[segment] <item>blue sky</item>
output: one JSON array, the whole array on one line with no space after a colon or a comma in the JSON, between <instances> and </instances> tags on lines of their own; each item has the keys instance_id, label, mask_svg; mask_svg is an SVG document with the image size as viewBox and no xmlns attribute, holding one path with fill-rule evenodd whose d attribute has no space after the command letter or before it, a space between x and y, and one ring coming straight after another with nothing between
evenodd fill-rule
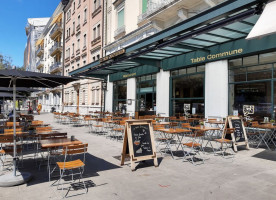
<instances>
[{"instance_id":1,"label":"blue sky","mask_svg":"<svg viewBox=\"0 0 276 200\"><path fill-rule=\"evenodd\" d=\"M12 64L20 67L23 66L24 52L25 47L27 38L25 32L25 27L27 22L27 18L31 18L50 17L53 13L58 4L59 4L60 0L0 0L0 53L6 56L10 56L12 59Z\"/></svg>"}]
</instances>

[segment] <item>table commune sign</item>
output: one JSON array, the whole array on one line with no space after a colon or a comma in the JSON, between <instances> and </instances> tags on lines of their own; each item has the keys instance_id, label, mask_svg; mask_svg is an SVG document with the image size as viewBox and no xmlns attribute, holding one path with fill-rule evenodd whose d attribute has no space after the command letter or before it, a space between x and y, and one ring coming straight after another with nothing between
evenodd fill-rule
<instances>
[{"instance_id":1,"label":"table commune sign","mask_svg":"<svg viewBox=\"0 0 276 200\"><path fill-rule=\"evenodd\" d=\"M123 165L124 164L125 156L128 155L130 156L131 164L131 171L135 170L135 165L134 167L135 162L137 162L145 160L154 159L154 164L157 168L158 165L156 153L156 149L154 141L154 137L153 132L151 120L127 120L125 126L125 134L124 138L122 155L121 160L121 165Z\"/></svg>"},{"instance_id":2,"label":"table commune sign","mask_svg":"<svg viewBox=\"0 0 276 200\"><path fill-rule=\"evenodd\" d=\"M232 128L236 129L235 130L231 135L231 138L233 142L234 151L236 152L237 150L237 146L242 145L246 145L246 148L249 149L249 146L246 132L242 118L240 118L236 116L228 116L226 119L225 124L225 128L229 127ZM224 130L225 131L227 129L224 129Z\"/></svg>"}]
</instances>

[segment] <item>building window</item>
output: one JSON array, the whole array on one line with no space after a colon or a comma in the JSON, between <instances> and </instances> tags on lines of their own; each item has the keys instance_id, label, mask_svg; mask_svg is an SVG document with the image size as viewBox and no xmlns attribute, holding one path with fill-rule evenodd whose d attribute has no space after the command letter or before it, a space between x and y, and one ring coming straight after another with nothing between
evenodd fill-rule
<instances>
[{"instance_id":1,"label":"building window","mask_svg":"<svg viewBox=\"0 0 276 200\"><path fill-rule=\"evenodd\" d=\"M77 50L80 49L80 39L78 37L77 44Z\"/></svg>"},{"instance_id":2,"label":"building window","mask_svg":"<svg viewBox=\"0 0 276 200\"><path fill-rule=\"evenodd\" d=\"M274 119L275 111L276 93L274 88L276 87L276 52L271 52L273 53L268 53L252 56L229 60L229 70L228 74L229 76L229 114L233 114L233 110L237 110L240 115L243 115L243 105L254 105L254 114L249 115L256 118L256 120L263 120L263 117L270 117Z\"/></svg>"},{"instance_id":3,"label":"building window","mask_svg":"<svg viewBox=\"0 0 276 200\"><path fill-rule=\"evenodd\" d=\"M74 46L75 46L74 42L72 45L72 55L74 55L75 50Z\"/></svg>"},{"instance_id":4,"label":"building window","mask_svg":"<svg viewBox=\"0 0 276 200\"><path fill-rule=\"evenodd\" d=\"M84 106L85 104L85 90L83 90L82 103Z\"/></svg>"},{"instance_id":5,"label":"building window","mask_svg":"<svg viewBox=\"0 0 276 200\"><path fill-rule=\"evenodd\" d=\"M100 101L100 92L99 88L97 88L96 93L96 105L99 105Z\"/></svg>"},{"instance_id":6,"label":"building window","mask_svg":"<svg viewBox=\"0 0 276 200\"><path fill-rule=\"evenodd\" d=\"M73 3L73 11L75 11L75 0Z\"/></svg>"},{"instance_id":7,"label":"building window","mask_svg":"<svg viewBox=\"0 0 276 200\"><path fill-rule=\"evenodd\" d=\"M205 66L196 66L198 67L193 67L172 71L171 70L172 88L171 102L172 108L171 115L179 115L177 114L183 115L185 112L191 114L195 114L200 117L204 115L204 88L205 70ZM191 109L184 112L184 105Z\"/></svg>"},{"instance_id":8,"label":"building window","mask_svg":"<svg viewBox=\"0 0 276 200\"><path fill-rule=\"evenodd\" d=\"M145 13L147 10L147 6L148 0L142 0L142 13Z\"/></svg>"},{"instance_id":9,"label":"building window","mask_svg":"<svg viewBox=\"0 0 276 200\"><path fill-rule=\"evenodd\" d=\"M94 0L94 12L100 5L100 0Z\"/></svg>"},{"instance_id":10,"label":"building window","mask_svg":"<svg viewBox=\"0 0 276 200\"><path fill-rule=\"evenodd\" d=\"M70 37L70 31L71 29L69 27L68 31L69 29L68 33L69 33L68 37Z\"/></svg>"},{"instance_id":11,"label":"building window","mask_svg":"<svg viewBox=\"0 0 276 200\"><path fill-rule=\"evenodd\" d=\"M97 58L98 61L100 59L100 55L98 53Z\"/></svg>"},{"instance_id":12,"label":"building window","mask_svg":"<svg viewBox=\"0 0 276 200\"><path fill-rule=\"evenodd\" d=\"M124 8L122 8L122 9L118 11L117 15L118 19L117 24L117 28L120 28L124 26Z\"/></svg>"},{"instance_id":13,"label":"building window","mask_svg":"<svg viewBox=\"0 0 276 200\"><path fill-rule=\"evenodd\" d=\"M92 87L92 96L91 100L92 100L91 104L94 105L95 103L95 90L96 92L95 87Z\"/></svg>"},{"instance_id":14,"label":"building window","mask_svg":"<svg viewBox=\"0 0 276 200\"><path fill-rule=\"evenodd\" d=\"M125 80L120 81L114 82L113 87L113 92L114 90L113 96L114 102L113 106L113 110L114 112L118 111L122 111L122 109L126 106L127 96L127 81Z\"/></svg>"},{"instance_id":15,"label":"building window","mask_svg":"<svg viewBox=\"0 0 276 200\"><path fill-rule=\"evenodd\" d=\"M84 34L84 41L83 48L87 47L86 46L87 40L86 34Z\"/></svg>"},{"instance_id":16,"label":"building window","mask_svg":"<svg viewBox=\"0 0 276 200\"><path fill-rule=\"evenodd\" d=\"M98 24L97 26L97 30L98 34L97 32L97 37L100 37L101 33L100 35L101 31L100 28L100 24Z\"/></svg>"},{"instance_id":17,"label":"building window","mask_svg":"<svg viewBox=\"0 0 276 200\"><path fill-rule=\"evenodd\" d=\"M78 25L80 25L80 15L78 15Z\"/></svg>"},{"instance_id":18,"label":"building window","mask_svg":"<svg viewBox=\"0 0 276 200\"><path fill-rule=\"evenodd\" d=\"M72 30L74 34L75 32L75 22L73 22L73 30Z\"/></svg>"},{"instance_id":19,"label":"building window","mask_svg":"<svg viewBox=\"0 0 276 200\"><path fill-rule=\"evenodd\" d=\"M85 8L84 11L84 23L88 22L87 21L87 8Z\"/></svg>"},{"instance_id":20,"label":"building window","mask_svg":"<svg viewBox=\"0 0 276 200\"><path fill-rule=\"evenodd\" d=\"M96 38L96 32L97 34L96 30L96 26L94 29L93 27L93 40L97 39Z\"/></svg>"},{"instance_id":21,"label":"building window","mask_svg":"<svg viewBox=\"0 0 276 200\"><path fill-rule=\"evenodd\" d=\"M70 9L67 13L67 21L70 20L71 15L71 11Z\"/></svg>"}]
</instances>

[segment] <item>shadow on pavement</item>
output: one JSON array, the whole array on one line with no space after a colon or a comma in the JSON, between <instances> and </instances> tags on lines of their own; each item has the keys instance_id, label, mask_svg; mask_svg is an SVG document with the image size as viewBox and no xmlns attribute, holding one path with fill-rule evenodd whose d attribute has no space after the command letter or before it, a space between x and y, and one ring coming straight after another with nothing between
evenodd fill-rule
<instances>
[{"instance_id":1,"label":"shadow on pavement","mask_svg":"<svg viewBox=\"0 0 276 200\"><path fill-rule=\"evenodd\" d=\"M24 158L24 163L23 167L18 169L19 171L24 172L29 172L32 174L33 178L27 184L27 186L30 186L42 183L48 182L52 185L52 180L57 180L59 177L59 170L52 175L57 176L56 178L51 178L51 182L49 182L48 173L47 168L47 164L46 166L44 161L44 164L39 171L38 166L33 158L34 157L30 155ZM90 178L92 177L99 176L98 172L117 169L122 167L113 164L105 160L92 155L88 153L86 155L85 167L83 175L83 178ZM88 186L90 186L94 187L94 184L91 180L85 180L88 184ZM52 164L51 169L52 169L56 166Z\"/></svg>"}]
</instances>

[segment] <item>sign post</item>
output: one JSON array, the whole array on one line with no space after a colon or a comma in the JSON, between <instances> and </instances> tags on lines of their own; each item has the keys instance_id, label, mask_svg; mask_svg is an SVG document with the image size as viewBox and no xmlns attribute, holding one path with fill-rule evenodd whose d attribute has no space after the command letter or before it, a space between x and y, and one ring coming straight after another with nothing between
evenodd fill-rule
<instances>
[{"instance_id":1,"label":"sign post","mask_svg":"<svg viewBox=\"0 0 276 200\"><path fill-rule=\"evenodd\" d=\"M127 120L125 126L125 133L124 137L122 154L121 159L121 165L124 165L125 158L128 154L130 156L131 168L132 171L136 170L135 169L135 162L137 162L152 159L154 160L154 166L158 168L158 163L157 159L156 150L153 132L152 124L151 120Z\"/></svg>"},{"instance_id":2,"label":"sign post","mask_svg":"<svg viewBox=\"0 0 276 200\"><path fill-rule=\"evenodd\" d=\"M234 151L237 152L237 146L244 145L246 145L246 149L249 149L249 145L247 136L243 121L242 122L242 118L235 116L229 116L226 118L224 131L226 131L227 126L228 127L236 129L235 130L232 134L231 132L231 137L233 144Z\"/></svg>"}]
</instances>

